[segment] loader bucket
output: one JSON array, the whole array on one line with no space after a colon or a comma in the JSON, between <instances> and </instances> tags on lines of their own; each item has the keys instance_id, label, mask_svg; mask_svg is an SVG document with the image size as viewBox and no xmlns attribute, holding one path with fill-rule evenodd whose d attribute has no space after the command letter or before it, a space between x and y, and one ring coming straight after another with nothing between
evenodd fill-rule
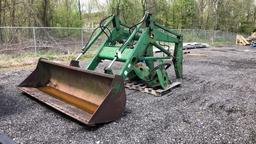
<instances>
[{"instance_id":1,"label":"loader bucket","mask_svg":"<svg viewBox=\"0 0 256 144\"><path fill-rule=\"evenodd\" d=\"M122 112L124 111L126 102L126 98L123 80L120 76L116 75L109 75L105 74L97 73L93 71L83 70L80 68L68 66L51 62L45 59L39 59L37 67L18 87L21 91L27 94L52 107L65 114L87 125L92 126L99 124L113 121L121 117Z\"/></svg>"}]
</instances>

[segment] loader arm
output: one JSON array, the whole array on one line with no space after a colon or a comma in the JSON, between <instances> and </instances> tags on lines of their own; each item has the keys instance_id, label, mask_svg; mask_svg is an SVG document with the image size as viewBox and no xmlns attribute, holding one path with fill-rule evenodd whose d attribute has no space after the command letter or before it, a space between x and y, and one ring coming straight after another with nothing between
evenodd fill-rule
<instances>
[{"instance_id":1,"label":"loader arm","mask_svg":"<svg viewBox=\"0 0 256 144\"><path fill-rule=\"evenodd\" d=\"M174 31L164 27L159 24L156 24L156 28L157 27L160 29L156 29L155 32L156 40L159 41L170 42L175 44L174 53L173 57L174 57L173 61L175 72L177 78L180 79L183 77L183 36L179 34ZM168 33L161 32L164 31ZM163 31L160 31L161 30Z\"/></svg>"},{"instance_id":2,"label":"loader arm","mask_svg":"<svg viewBox=\"0 0 256 144\"><path fill-rule=\"evenodd\" d=\"M56 63L40 58L36 69L17 87L23 92L69 116L87 125L92 126L113 121L120 118L125 109L126 101L125 88L133 89L148 93L156 96L160 96L165 94L175 87L180 85L180 82L174 82L178 79L182 78L182 62L183 58L182 45L182 35L159 24L155 21L151 14L146 13L142 19L133 26L129 27L123 24L118 17L114 15L106 18L101 21L98 28L93 31L88 41L79 54L76 59L71 61L70 66ZM83 55L87 53L103 34L106 39L97 47L95 55L89 60L89 64L84 68L80 68L78 61ZM172 64L175 71L176 79L171 79L169 74L168 69L172 68ZM120 63L120 69L114 69L113 67L116 63ZM174 52L170 52L170 48L174 43ZM103 63L105 67L101 68L98 64ZM158 48L159 52L153 50ZM160 43L167 43L163 45Z\"/></svg>"},{"instance_id":3,"label":"loader arm","mask_svg":"<svg viewBox=\"0 0 256 144\"><path fill-rule=\"evenodd\" d=\"M149 73L155 68L156 62L161 63L165 63L162 65L170 65L165 62L165 60L172 60L174 67L177 80L178 79L182 78L182 62L183 58L182 45L182 36L175 31L167 28L157 23L149 13L147 13L138 24L129 28L123 25L121 21L116 17L114 16L112 21L113 27L110 34L106 39L103 44L98 47L96 55L92 59L88 65L86 69L94 71L103 60L109 60L109 62L102 72L108 74L115 74L119 75L125 79L132 79L139 75L140 78L147 83L152 86L157 86L161 83L166 83L160 86L164 89L170 82L168 76L163 67L159 67L158 73L164 77L160 76L156 79L149 79L149 77L154 77L151 73L155 74L156 72ZM174 43L174 53L172 54L165 48L158 44L161 42ZM139 69L148 69L148 72L140 72L135 68L138 63L143 63L144 60L145 67ZM122 63L120 70L116 73L113 72L112 67L117 61ZM153 47L159 49L166 56L155 56L153 51ZM147 81L156 81L151 84ZM160 82L163 80L164 78L164 82Z\"/></svg>"}]
</instances>

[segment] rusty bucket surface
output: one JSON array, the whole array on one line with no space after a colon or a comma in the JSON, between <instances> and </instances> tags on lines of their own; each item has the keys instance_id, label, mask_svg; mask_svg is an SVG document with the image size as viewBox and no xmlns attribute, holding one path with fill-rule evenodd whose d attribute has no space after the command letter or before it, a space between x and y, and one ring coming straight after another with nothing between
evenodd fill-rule
<instances>
[{"instance_id":1,"label":"rusty bucket surface","mask_svg":"<svg viewBox=\"0 0 256 144\"><path fill-rule=\"evenodd\" d=\"M51 62L45 59L40 59L36 69L17 87L22 91L27 94L52 107L68 115L81 122L91 126L116 120L121 117L122 112L124 111L126 102L126 97L124 87L123 80L120 76L116 75L115 76L105 74L97 73L93 71L83 70L79 68L67 66L60 64Z\"/></svg>"}]
</instances>

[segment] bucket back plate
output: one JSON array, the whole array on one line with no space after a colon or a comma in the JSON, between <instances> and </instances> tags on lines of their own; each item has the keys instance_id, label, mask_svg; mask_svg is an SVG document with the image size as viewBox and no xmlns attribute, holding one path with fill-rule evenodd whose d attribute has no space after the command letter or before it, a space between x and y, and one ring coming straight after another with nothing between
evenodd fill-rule
<instances>
[{"instance_id":1,"label":"bucket back plate","mask_svg":"<svg viewBox=\"0 0 256 144\"><path fill-rule=\"evenodd\" d=\"M51 62L44 59L40 59L36 69L17 87L22 91L27 94L52 107L70 116L79 121L88 125L94 125L109 122L118 119L121 115L125 108L126 98L123 79L119 75L114 75L116 76L98 73L94 71L83 70L79 68L73 67Z\"/></svg>"}]
</instances>

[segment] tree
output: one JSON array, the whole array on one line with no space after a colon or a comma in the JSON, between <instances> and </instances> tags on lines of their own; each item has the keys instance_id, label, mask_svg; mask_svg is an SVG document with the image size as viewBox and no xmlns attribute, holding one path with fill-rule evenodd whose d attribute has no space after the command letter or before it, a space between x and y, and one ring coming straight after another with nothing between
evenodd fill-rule
<instances>
[{"instance_id":1,"label":"tree","mask_svg":"<svg viewBox=\"0 0 256 144\"><path fill-rule=\"evenodd\" d=\"M80 0L4 0L0 0L0 26L35 26L58 27L82 27L84 21L92 23L97 23L102 18L108 15L113 14L119 15L124 22L128 25L133 25L141 19L145 11L150 11L159 22L172 28L189 29L196 29L194 28L204 29L228 31L243 33L251 33L256 27L256 9L255 0L107 0L107 5L102 4L100 0L87 0L86 5L83 5Z\"/></svg>"}]
</instances>

